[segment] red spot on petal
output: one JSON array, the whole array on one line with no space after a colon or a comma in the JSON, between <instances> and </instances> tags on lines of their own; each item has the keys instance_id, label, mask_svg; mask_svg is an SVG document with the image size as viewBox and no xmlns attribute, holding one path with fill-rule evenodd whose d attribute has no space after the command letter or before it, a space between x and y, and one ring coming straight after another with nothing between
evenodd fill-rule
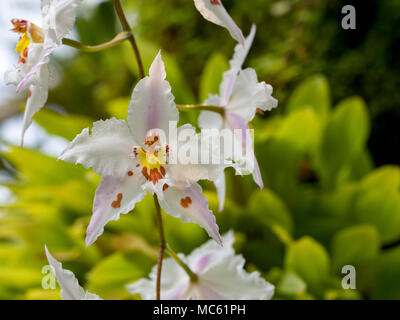
<instances>
[{"instance_id":1,"label":"red spot on petal","mask_svg":"<svg viewBox=\"0 0 400 320\"><path fill-rule=\"evenodd\" d=\"M180 203L183 208L188 208L191 203L192 203L192 199L188 196L184 198L182 198Z\"/></svg>"},{"instance_id":2,"label":"red spot on petal","mask_svg":"<svg viewBox=\"0 0 400 320\"><path fill-rule=\"evenodd\" d=\"M25 48L23 54L23 55L25 58L28 57L28 48Z\"/></svg>"},{"instance_id":3,"label":"red spot on petal","mask_svg":"<svg viewBox=\"0 0 400 320\"><path fill-rule=\"evenodd\" d=\"M128 176L133 176L133 172L132 171L128 171L127 175L128 173Z\"/></svg>"},{"instance_id":4,"label":"red spot on petal","mask_svg":"<svg viewBox=\"0 0 400 320\"><path fill-rule=\"evenodd\" d=\"M140 164L137 164L136 167L140 167Z\"/></svg>"},{"instance_id":5,"label":"red spot on petal","mask_svg":"<svg viewBox=\"0 0 400 320\"><path fill-rule=\"evenodd\" d=\"M167 188L168 190L169 185L168 184L164 184L162 189L164 192Z\"/></svg>"},{"instance_id":6,"label":"red spot on petal","mask_svg":"<svg viewBox=\"0 0 400 320\"><path fill-rule=\"evenodd\" d=\"M164 167L161 166L160 169L162 177L163 176L167 175L166 174L166 171Z\"/></svg>"},{"instance_id":7,"label":"red spot on petal","mask_svg":"<svg viewBox=\"0 0 400 320\"><path fill-rule=\"evenodd\" d=\"M156 184L161 178L162 180L162 177L160 173L157 168L156 170L155 168L150 170L150 180L154 183L152 184Z\"/></svg>"},{"instance_id":8,"label":"red spot on petal","mask_svg":"<svg viewBox=\"0 0 400 320\"><path fill-rule=\"evenodd\" d=\"M31 98L32 94L32 92L33 91L29 90L28 95L28 99Z\"/></svg>"},{"instance_id":9,"label":"red spot on petal","mask_svg":"<svg viewBox=\"0 0 400 320\"><path fill-rule=\"evenodd\" d=\"M213 6L214 5L220 6L221 4L219 0L210 0L210 2Z\"/></svg>"},{"instance_id":10,"label":"red spot on petal","mask_svg":"<svg viewBox=\"0 0 400 320\"><path fill-rule=\"evenodd\" d=\"M147 179L145 180L149 180L150 176L148 174L147 167L143 167L142 172L143 176Z\"/></svg>"},{"instance_id":11,"label":"red spot on petal","mask_svg":"<svg viewBox=\"0 0 400 320\"><path fill-rule=\"evenodd\" d=\"M120 208L121 204L121 201L123 197L123 194L122 193L118 193L117 198L117 200L113 201L111 205L114 208Z\"/></svg>"}]
</instances>

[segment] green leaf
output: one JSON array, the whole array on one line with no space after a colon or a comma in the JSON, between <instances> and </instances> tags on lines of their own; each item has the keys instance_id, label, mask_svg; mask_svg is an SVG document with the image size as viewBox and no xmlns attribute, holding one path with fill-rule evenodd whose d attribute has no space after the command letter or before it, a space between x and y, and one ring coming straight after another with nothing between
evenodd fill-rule
<instances>
[{"instance_id":1,"label":"green leaf","mask_svg":"<svg viewBox=\"0 0 400 320\"><path fill-rule=\"evenodd\" d=\"M114 296L130 297L124 286L143 277L147 277L153 265L155 265L156 261L141 253L137 252L127 254L115 253L104 259L91 270L88 275L88 290L100 295L104 299L111 298Z\"/></svg>"},{"instance_id":2,"label":"green leaf","mask_svg":"<svg viewBox=\"0 0 400 320\"><path fill-rule=\"evenodd\" d=\"M290 212L289 212L284 203L271 191L265 188L264 190L253 193L249 202L249 209L252 214L255 215L260 222L271 228L278 226L284 228L287 232L291 233L293 228L293 224Z\"/></svg>"},{"instance_id":3,"label":"green leaf","mask_svg":"<svg viewBox=\"0 0 400 320\"><path fill-rule=\"evenodd\" d=\"M79 167L73 164L62 161L56 161L56 159L52 157L44 155L38 152L24 148L25 149L17 148L13 148L3 155L17 170L22 179L26 179L30 184L34 185L47 184L52 185L64 182L68 180L77 179L84 179L85 171L84 167Z\"/></svg>"},{"instance_id":4,"label":"green leaf","mask_svg":"<svg viewBox=\"0 0 400 320\"><path fill-rule=\"evenodd\" d=\"M277 287L277 293L279 294L291 296L296 296L301 294L305 294L307 286L305 282L296 274L290 271L286 271L283 275Z\"/></svg>"},{"instance_id":5,"label":"green leaf","mask_svg":"<svg viewBox=\"0 0 400 320\"><path fill-rule=\"evenodd\" d=\"M216 52L209 58L204 68L200 79L199 96L199 100L202 102L208 98L209 94L219 94L219 87L223 77L222 76L225 71L229 69L229 64L226 58L222 53Z\"/></svg>"},{"instance_id":6,"label":"green leaf","mask_svg":"<svg viewBox=\"0 0 400 320\"><path fill-rule=\"evenodd\" d=\"M367 263L375 259L379 252L380 245L378 232L374 226L366 225L360 225L347 228L342 230L337 233L332 240L332 254L333 266L339 272L344 265L352 265L356 267L362 264Z\"/></svg>"},{"instance_id":7,"label":"green leaf","mask_svg":"<svg viewBox=\"0 0 400 320\"><path fill-rule=\"evenodd\" d=\"M274 135L278 138L290 142L295 147L301 151L314 151L320 139L321 129L321 122L317 115L311 107L308 106L303 109L296 110L287 115L281 123L279 127L275 129Z\"/></svg>"},{"instance_id":8,"label":"green leaf","mask_svg":"<svg viewBox=\"0 0 400 320\"><path fill-rule=\"evenodd\" d=\"M331 104L330 92L329 85L325 77L320 75L316 75L308 78L301 83L295 90L291 96L288 103L287 110L288 112L292 112L296 110L302 109L306 107L312 107L317 115L324 117L328 112L330 108Z\"/></svg>"},{"instance_id":9,"label":"green leaf","mask_svg":"<svg viewBox=\"0 0 400 320\"><path fill-rule=\"evenodd\" d=\"M21 289L27 289L31 287L35 287L40 286L42 279L43 275L40 268L33 268L22 266L0 266L0 281L1 285L12 288Z\"/></svg>"},{"instance_id":10,"label":"green leaf","mask_svg":"<svg viewBox=\"0 0 400 320\"><path fill-rule=\"evenodd\" d=\"M367 192L360 194L354 206L354 218L358 223L365 224L373 224L378 230L383 243L386 244L399 239L400 237L400 194L397 190L389 191L385 190L384 185L377 185L375 188Z\"/></svg>"},{"instance_id":11,"label":"green leaf","mask_svg":"<svg viewBox=\"0 0 400 320\"><path fill-rule=\"evenodd\" d=\"M128 97L121 97L110 101L107 103L106 108L107 112L113 117L115 117L118 119L125 119L127 118L127 114L128 108L130 102L130 98Z\"/></svg>"},{"instance_id":12,"label":"green leaf","mask_svg":"<svg viewBox=\"0 0 400 320\"><path fill-rule=\"evenodd\" d=\"M320 149L320 170L327 185L334 185L338 177L338 171L345 165L351 165L351 161L364 150L369 131L369 124L367 111L363 100L357 97L353 97L344 100L336 107L331 117L327 123L323 133Z\"/></svg>"},{"instance_id":13,"label":"green leaf","mask_svg":"<svg viewBox=\"0 0 400 320\"><path fill-rule=\"evenodd\" d=\"M292 244L288 249L285 259L285 265L287 269L296 273L308 284L311 290L318 290L327 278L329 274L330 262L328 254L323 246L311 238L306 236L301 238Z\"/></svg>"},{"instance_id":14,"label":"green leaf","mask_svg":"<svg viewBox=\"0 0 400 320\"><path fill-rule=\"evenodd\" d=\"M56 135L64 138L70 141L74 139L77 134L81 133L82 130L92 125L93 120L87 117L80 115L76 115L72 114L66 115L45 109L42 109L41 112L35 113L34 120L50 134Z\"/></svg>"},{"instance_id":15,"label":"green leaf","mask_svg":"<svg viewBox=\"0 0 400 320\"><path fill-rule=\"evenodd\" d=\"M384 252L379 260L376 273L376 282L372 292L372 299L391 299L400 300L400 248L395 248Z\"/></svg>"},{"instance_id":16,"label":"green leaf","mask_svg":"<svg viewBox=\"0 0 400 320\"><path fill-rule=\"evenodd\" d=\"M400 189L400 167L392 165L387 165L379 168L373 171L362 180L361 185L362 189L365 190L375 189L379 186L379 189L384 189L388 191L395 191Z\"/></svg>"}]
</instances>

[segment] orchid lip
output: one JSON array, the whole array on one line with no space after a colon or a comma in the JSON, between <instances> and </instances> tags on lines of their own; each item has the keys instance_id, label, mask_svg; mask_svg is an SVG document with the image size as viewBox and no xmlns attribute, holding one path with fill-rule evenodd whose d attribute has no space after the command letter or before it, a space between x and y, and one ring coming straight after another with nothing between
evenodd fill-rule
<instances>
[{"instance_id":1,"label":"orchid lip","mask_svg":"<svg viewBox=\"0 0 400 320\"><path fill-rule=\"evenodd\" d=\"M133 153L134 157L139 161L137 166L142 167L141 172L146 179L147 180L153 182L154 186L159 181L164 178L166 174L166 170L164 166L168 163L168 157L169 149L168 145L162 146L157 135L148 137L144 143L145 147L133 147Z\"/></svg>"}]
</instances>

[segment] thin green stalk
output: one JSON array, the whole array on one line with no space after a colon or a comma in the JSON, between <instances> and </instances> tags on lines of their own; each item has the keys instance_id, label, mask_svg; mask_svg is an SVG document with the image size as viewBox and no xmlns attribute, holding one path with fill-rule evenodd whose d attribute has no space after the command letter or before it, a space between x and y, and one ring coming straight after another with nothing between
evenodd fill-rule
<instances>
[{"instance_id":1,"label":"thin green stalk","mask_svg":"<svg viewBox=\"0 0 400 320\"><path fill-rule=\"evenodd\" d=\"M167 244L166 247L166 252L181 266L188 275L190 278L192 282L196 282L198 280L198 276L190 269L188 265L183 262L171 247Z\"/></svg>"},{"instance_id":2,"label":"thin green stalk","mask_svg":"<svg viewBox=\"0 0 400 320\"><path fill-rule=\"evenodd\" d=\"M105 43L98 45L92 46L83 44L77 41L68 38L64 38L62 41L64 45L70 46L80 50L81 51L94 53L92 52L97 52L113 47L130 38L131 34L132 33L128 32L125 31L120 33L115 37L111 40Z\"/></svg>"},{"instance_id":3,"label":"thin green stalk","mask_svg":"<svg viewBox=\"0 0 400 320\"><path fill-rule=\"evenodd\" d=\"M225 110L223 107L216 106L204 104L187 104L181 105L183 104L178 104L177 107L179 111L209 111L218 113L224 116Z\"/></svg>"},{"instance_id":4,"label":"thin green stalk","mask_svg":"<svg viewBox=\"0 0 400 320\"><path fill-rule=\"evenodd\" d=\"M122 7L120 0L114 0L115 8L124 31L131 33L130 34L129 40L132 46L135 55L139 70L140 77L142 80L145 76L145 74L143 64L137 44L134 36L129 25Z\"/></svg>"},{"instance_id":5,"label":"thin green stalk","mask_svg":"<svg viewBox=\"0 0 400 320\"><path fill-rule=\"evenodd\" d=\"M156 209L156 214L158 231L160 239L160 244L158 260L157 267L156 291L156 300L160 300L161 284L161 276L163 259L164 251L166 247L166 243L164 233L162 220L161 209L158 200L157 195L154 194L154 201Z\"/></svg>"}]
</instances>

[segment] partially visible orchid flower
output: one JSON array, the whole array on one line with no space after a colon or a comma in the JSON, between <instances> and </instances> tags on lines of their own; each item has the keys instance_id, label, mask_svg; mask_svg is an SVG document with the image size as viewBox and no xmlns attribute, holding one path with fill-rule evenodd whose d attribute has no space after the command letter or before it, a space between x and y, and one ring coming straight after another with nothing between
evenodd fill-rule
<instances>
[{"instance_id":1,"label":"partially visible orchid flower","mask_svg":"<svg viewBox=\"0 0 400 320\"><path fill-rule=\"evenodd\" d=\"M224 118L218 113L206 111L201 112L199 119L199 126L203 129L219 129L228 128L235 131L237 140L243 143L242 151L251 148L246 153L234 155L234 160L240 162L236 169L239 174L243 174L248 172L252 172L254 180L262 190L263 183L259 167L252 148L252 141L247 129L249 129L248 123L254 118L257 109L264 111L269 111L277 106L277 100L271 96L273 90L271 85L258 81L255 69L249 68L242 70L242 66L249 51L255 35L256 28L253 24L250 35L246 38L244 46L238 45L235 48L235 52L233 57L230 61L230 69L223 74L223 80L220 86L219 95L210 95L204 104L218 106L224 109ZM220 212L224 206L225 193L225 182L224 169L222 168L218 177L214 182L219 198ZM243 158L246 154L247 159L243 162Z\"/></svg>"},{"instance_id":2,"label":"partially visible orchid flower","mask_svg":"<svg viewBox=\"0 0 400 320\"><path fill-rule=\"evenodd\" d=\"M234 242L233 232L229 231L223 238L224 247L218 246L215 242L209 241L193 251L190 255L186 257L182 254L178 254L179 258L184 261L197 276L197 281L192 281L182 268L171 258L164 260L163 273L163 277L161 281L161 299L168 300L180 300L184 299L207 300L229 300L233 299L254 300L258 300L271 299L274 293L274 286L263 279L257 271L249 273L243 269L245 261L242 255L236 255L232 246ZM131 294L140 294L144 300L150 300L155 299L156 276L157 268L153 267L148 279L142 279L126 287Z\"/></svg>"},{"instance_id":3,"label":"partially visible orchid flower","mask_svg":"<svg viewBox=\"0 0 400 320\"><path fill-rule=\"evenodd\" d=\"M21 146L23 146L24 136L26 131L31 124L33 115L45 105L48 96L49 78L49 72L48 68L49 56L62 42L63 37L70 32L73 27L75 20L77 7L83 0L41 0L42 22L42 28L26 20L15 19L11 20L14 28L10 30L20 35L20 40L16 47L16 51L20 54L18 64L7 71L4 76L5 83L17 86L17 93L24 89L28 89L28 96L25 110L21 135Z\"/></svg>"},{"instance_id":4,"label":"partially visible orchid flower","mask_svg":"<svg viewBox=\"0 0 400 320\"><path fill-rule=\"evenodd\" d=\"M221 26L227 29L230 33L233 39L234 39L240 43L244 46L245 39L240 29L233 20L228 13L222 4L221 0L194 0L195 5L197 9L205 19L216 24Z\"/></svg>"},{"instance_id":5,"label":"partially visible orchid flower","mask_svg":"<svg viewBox=\"0 0 400 320\"><path fill-rule=\"evenodd\" d=\"M49 263L52 268L54 273L61 288L61 298L64 300L103 300L97 295L84 290L79 284L77 279L74 274L70 271L62 268L62 264L55 259L50 253L46 245L45 247L46 255Z\"/></svg>"},{"instance_id":6,"label":"partially visible orchid flower","mask_svg":"<svg viewBox=\"0 0 400 320\"><path fill-rule=\"evenodd\" d=\"M90 245L103 233L104 227L110 220L118 220L121 213L128 213L134 208L136 203L142 200L147 191L157 195L160 206L169 214L186 222L196 223L203 227L212 238L221 243L220 237L213 213L208 208L208 203L197 181L201 179L215 179L214 166L210 165L183 164L177 159L170 161L171 156L178 154L180 144L169 140L170 130L176 131L178 138L182 132L189 132L190 149L197 148L200 136L191 125L187 125L177 128L179 115L170 86L166 79L165 67L160 52L151 65L149 75L138 83L134 89L128 111L127 122L113 118L95 122L90 134L88 128L84 129L61 155L59 159L74 163L79 163L87 168L91 167L98 174L103 176L96 191L93 208L93 215L87 230L86 245Z\"/></svg>"}]
</instances>

